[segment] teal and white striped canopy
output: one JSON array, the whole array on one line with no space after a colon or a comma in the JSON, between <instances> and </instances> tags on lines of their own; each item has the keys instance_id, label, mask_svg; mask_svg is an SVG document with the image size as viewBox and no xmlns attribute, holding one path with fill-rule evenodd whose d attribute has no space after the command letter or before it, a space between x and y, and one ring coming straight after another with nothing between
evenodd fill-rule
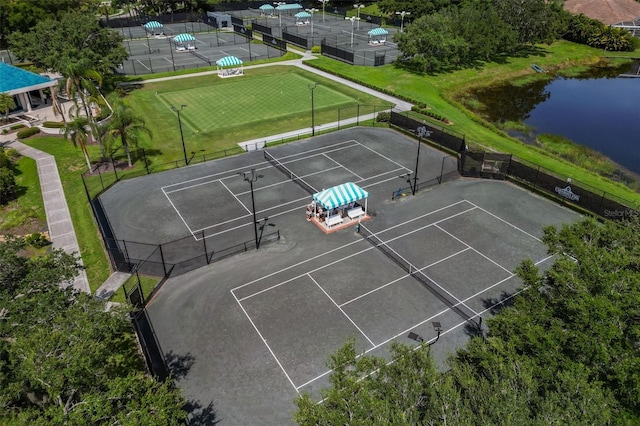
<instances>
[{"instance_id":1,"label":"teal and white striped canopy","mask_svg":"<svg viewBox=\"0 0 640 426\"><path fill-rule=\"evenodd\" d=\"M264 4L258 8L261 10L272 10L275 8L272 5L268 4Z\"/></svg>"},{"instance_id":2,"label":"teal and white striped canopy","mask_svg":"<svg viewBox=\"0 0 640 426\"><path fill-rule=\"evenodd\" d=\"M307 18L311 17L311 14L305 11L301 11L303 12L299 12L294 15L296 19L297 18Z\"/></svg>"},{"instance_id":3,"label":"teal and white striped canopy","mask_svg":"<svg viewBox=\"0 0 640 426\"><path fill-rule=\"evenodd\" d=\"M389 32L385 29L380 27L372 29L368 33L368 35L373 36L387 35L388 33Z\"/></svg>"},{"instance_id":4,"label":"teal and white striped canopy","mask_svg":"<svg viewBox=\"0 0 640 426\"><path fill-rule=\"evenodd\" d=\"M317 193L311 197L325 209L331 209L346 205L353 202L368 198L369 193L355 184L350 182L348 182L322 191Z\"/></svg>"},{"instance_id":5,"label":"teal and white striped canopy","mask_svg":"<svg viewBox=\"0 0 640 426\"><path fill-rule=\"evenodd\" d=\"M282 4L284 5L279 5L274 9L279 10L288 10L303 9L303 7L301 5L297 4Z\"/></svg>"},{"instance_id":6,"label":"teal and white striped canopy","mask_svg":"<svg viewBox=\"0 0 640 426\"><path fill-rule=\"evenodd\" d=\"M163 28L163 24L157 21L151 21L145 24L144 23L144 28L147 29L154 29Z\"/></svg>"},{"instance_id":7,"label":"teal and white striped canopy","mask_svg":"<svg viewBox=\"0 0 640 426\"><path fill-rule=\"evenodd\" d=\"M221 66L221 67L228 66L241 65L243 62L238 58L234 56L228 56L220 59L216 61L216 65Z\"/></svg>"},{"instance_id":8,"label":"teal and white striped canopy","mask_svg":"<svg viewBox=\"0 0 640 426\"><path fill-rule=\"evenodd\" d=\"M181 43L185 42L194 41L195 39L196 38L192 35L187 33L182 33L184 34L180 34L174 37L173 40L176 43Z\"/></svg>"}]
</instances>

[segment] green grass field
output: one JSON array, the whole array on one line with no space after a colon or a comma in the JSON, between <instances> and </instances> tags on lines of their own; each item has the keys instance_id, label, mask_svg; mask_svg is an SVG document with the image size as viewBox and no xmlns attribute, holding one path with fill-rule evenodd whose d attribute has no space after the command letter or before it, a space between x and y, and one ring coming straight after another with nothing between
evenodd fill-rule
<instances>
[{"instance_id":1,"label":"green grass field","mask_svg":"<svg viewBox=\"0 0 640 426\"><path fill-rule=\"evenodd\" d=\"M140 145L151 150L155 157L153 163L167 162L181 158L182 152L177 117L169 106L187 105L181 113L185 143L188 152L211 151L233 148L239 142L311 127L311 92L308 86L317 83L314 95L315 125L336 121L353 116L356 112L355 104L380 107L389 106L385 101L291 66L274 66L246 70L243 77L221 79L214 75L202 76L147 84L131 91L127 100L140 116L144 118L153 135L151 139L143 139Z\"/></svg>"}]
</instances>

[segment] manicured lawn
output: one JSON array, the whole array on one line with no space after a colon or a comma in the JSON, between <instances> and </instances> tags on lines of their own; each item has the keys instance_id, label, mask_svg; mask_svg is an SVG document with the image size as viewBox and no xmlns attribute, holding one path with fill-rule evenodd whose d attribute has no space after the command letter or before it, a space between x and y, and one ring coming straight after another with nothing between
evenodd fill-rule
<instances>
[{"instance_id":1,"label":"manicured lawn","mask_svg":"<svg viewBox=\"0 0 640 426\"><path fill-rule=\"evenodd\" d=\"M536 63L546 69L593 64L599 61L604 52L581 45L562 41L549 46L541 46L536 54L527 57L509 58L503 63L489 63L477 69L471 69L436 75L417 75L391 65L379 67L357 67L322 57L307 64L333 73L355 81L366 83L396 94L428 105L434 113L444 116L454 123L447 128L465 135L470 144L512 154L520 158L572 177L576 180L606 192L634 202L636 207L640 207L640 195L630 189L562 160L551 154L508 137L489 123L485 122L467 110L456 100L456 96L468 88L477 85L486 85L501 80L535 76L535 72L531 69L531 63Z\"/></svg>"},{"instance_id":2,"label":"manicured lawn","mask_svg":"<svg viewBox=\"0 0 640 426\"><path fill-rule=\"evenodd\" d=\"M187 105L182 112L184 137L188 152L214 151L232 148L239 142L300 129L311 126L311 92L308 86L314 83L319 84L314 92L315 125L347 118L356 114L355 104L383 107L387 102L294 67L286 66L273 66L247 70L244 77L221 79L214 75L196 77L146 84L140 88L132 90L127 99L130 104L146 122L153 134L152 140L144 139L140 145L150 150L154 163L173 161L183 156L177 117L169 106Z\"/></svg>"}]
</instances>

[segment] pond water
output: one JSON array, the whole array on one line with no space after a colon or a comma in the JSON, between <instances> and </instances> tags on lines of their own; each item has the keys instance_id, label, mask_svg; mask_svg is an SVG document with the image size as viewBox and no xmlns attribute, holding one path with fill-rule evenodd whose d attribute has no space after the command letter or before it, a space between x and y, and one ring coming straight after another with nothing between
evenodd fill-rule
<instances>
[{"instance_id":1,"label":"pond water","mask_svg":"<svg viewBox=\"0 0 640 426\"><path fill-rule=\"evenodd\" d=\"M640 78L618 78L621 73L629 72L629 66L621 68L598 68L576 78L556 78L550 81L538 81L522 86L507 85L479 90L474 92L485 107L483 113L489 120L497 123L507 121L521 121L533 128L531 137L544 133L561 135L579 144L587 146L604 154L630 171L640 174ZM527 136L514 134L526 141ZM632 67L634 73L638 65Z\"/></svg>"}]
</instances>

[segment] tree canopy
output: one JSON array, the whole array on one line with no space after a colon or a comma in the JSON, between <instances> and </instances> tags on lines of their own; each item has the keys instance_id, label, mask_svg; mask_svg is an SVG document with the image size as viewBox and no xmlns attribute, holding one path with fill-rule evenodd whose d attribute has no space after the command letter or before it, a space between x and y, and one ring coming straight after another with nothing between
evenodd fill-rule
<instances>
[{"instance_id":1,"label":"tree canopy","mask_svg":"<svg viewBox=\"0 0 640 426\"><path fill-rule=\"evenodd\" d=\"M136 425L179 424L185 417L184 402L179 393L168 383L159 383L143 374L141 357L137 349L133 332L124 309L105 310L105 304L89 295L60 287L74 278L79 267L76 258L56 249L43 256L28 258L21 254L25 243L19 238L0 244L0 390L0 412L3 420L11 420L11 424L66 424L71 425L104 424Z\"/></svg>"},{"instance_id":2,"label":"tree canopy","mask_svg":"<svg viewBox=\"0 0 640 426\"><path fill-rule=\"evenodd\" d=\"M515 297L513 305L505 308L488 321L489 331L485 339L475 338L448 360L449 371L443 373L437 372L426 345L415 349L399 344L393 344L391 361L366 355L358 357L351 341L330 358L329 365L333 370L330 380L331 387L322 392L322 403L315 403L308 394L297 399L296 421L304 425L360 424L437 425L517 424L536 425L563 424L638 424L640 420L640 281L640 221L636 218L624 226L614 222L600 223L590 218L559 228L545 228L543 240L556 259L549 269L541 273L530 260L525 262L516 270L528 289Z\"/></svg>"},{"instance_id":3,"label":"tree canopy","mask_svg":"<svg viewBox=\"0 0 640 426\"><path fill-rule=\"evenodd\" d=\"M31 61L42 68L59 72L65 75L65 70L72 64L82 61L91 64L92 68L103 76L109 75L128 55L122 43L122 35L117 32L100 26L98 18L95 14L75 11L62 13L58 18L49 18L38 21L29 32L15 32L10 35L9 40L12 51L19 58Z\"/></svg>"}]
</instances>

